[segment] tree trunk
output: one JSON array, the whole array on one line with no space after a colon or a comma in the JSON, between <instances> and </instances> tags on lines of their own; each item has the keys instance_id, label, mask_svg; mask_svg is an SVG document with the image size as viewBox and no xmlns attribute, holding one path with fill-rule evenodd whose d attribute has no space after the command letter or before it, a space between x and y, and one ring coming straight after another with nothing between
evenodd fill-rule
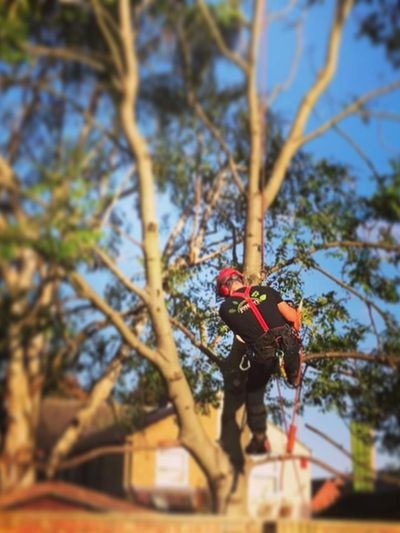
<instances>
[{"instance_id":1,"label":"tree trunk","mask_svg":"<svg viewBox=\"0 0 400 533\"><path fill-rule=\"evenodd\" d=\"M11 323L8 331L7 348L10 360L7 369L4 404L6 415L5 432L2 444L2 469L0 482L2 492L8 491L18 487L25 487L31 485L36 480L36 472L34 464L35 446L35 438L38 416L40 389L38 360L43 344L42 335L37 335L30 339L27 346L23 346L22 323L24 315L29 307L28 297L26 297L37 269L37 261L33 252L29 250L23 250L20 254L19 266L5 273L5 282L12 302L10 307ZM30 371L36 380L33 384L30 378Z\"/></svg>"},{"instance_id":2,"label":"tree trunk","mask_svg":"<svg viewBox=\"0 0 400 533\"><path fill-rule=\"evenodd\" d=\"M1 480L1 492L5 492L18 487L26 487L35 482L35 469L33 463L35 445L34 430L31 423L32 404L29 389L29 385L24 362L25 354L19 343L20 333L18 328L12 327L10 334L11 338L9 346L12 351L8 368L6 383L5 402L5 407L7 415L5 437L4 435L2 454L3 466Z\"/></svg>"}]
</instances>

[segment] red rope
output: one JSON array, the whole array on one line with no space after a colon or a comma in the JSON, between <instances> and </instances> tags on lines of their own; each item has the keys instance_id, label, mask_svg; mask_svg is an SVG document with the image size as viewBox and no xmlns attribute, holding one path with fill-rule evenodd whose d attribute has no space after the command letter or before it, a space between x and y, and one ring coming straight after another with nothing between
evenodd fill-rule
<instances>
[{"instance_id":1,"label":"red rope","mask_svg":"<svg viewBox=\"0 0 400 533\"><path fill-rule=\"evenodd\" d=\"M299 369L297 378L298 386L296 389L292 413L291 422L289 428L287 422L286 415L283 403L283 396L281 390L278 376L276 377L276 381L281 414L280 416L282 425L283 425L287 436L286 452L291 455L295 444L296 434L297 429L295 423L295 421L298 409L301 387L301 379L302 381L301 369L303 353L300 349L299 356L300 354ZM305 500L305 496L303 487L301 483L298 467L294 458L293 462L293 466L297 484L303 503ZM280 487L283 491L284 477L284 465L282 465L280 479Z\"/></svg>"}]
</instances>

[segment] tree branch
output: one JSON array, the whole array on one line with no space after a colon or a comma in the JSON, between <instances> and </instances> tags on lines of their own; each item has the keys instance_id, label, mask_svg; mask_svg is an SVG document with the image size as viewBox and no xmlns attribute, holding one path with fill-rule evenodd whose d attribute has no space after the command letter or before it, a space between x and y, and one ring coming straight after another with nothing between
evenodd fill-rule
<instances>
[{"instance_id":1,"label":"tree branch","mask_svg":"<svg viewBox=\"0 0 400 533\"><path fill-rule=\"evenodd\" d=\"M303 360L304 363L308 363L312 361L323 359L351 359L360 360L373 363L376 363L393 368L400 365L400 361L398 357L394 356L385 356L373 355L355 351L351 352L339 352L331 351L333 352L309 353L304 355Z\"/></svg>"},{"instance_id":2,"label":"tree branch","mask_svg":"<svg viewBox=\"0 0 400 533\"><path fill-rule=\"evenodd\" d=\"M386 323L387 317L387 313L386 313L372 301L365 297L357 291L350 286L328 272L321 267L313 263L312 268L318 271L324 275L346 290L354 295L368 305L369 305L377 311Z\"/></svg>"},{"instance_id":3,"label":"tree branch","mask_svg":"<svg viewBox=\"0 0 400 533\"><path fill-rule=\"evenodd\" d=\"M338 443L334 440L316 428L306 423L305 427L319 436L335 447L351 460L363 466L365 466L363 462L357 461L355 457L349 452L344 448L344 446ZM381 474L374 470L373 472L373 476L386 482L395 484L396 485L400 485L400 481L397 477L386 474Z\"/></svg>"},{"instance_id":4,"label":"tree branch","mask_svg":"<svg viewBox=\"0 0 400 533\"><path fill-rule=\"evenodd\" d=\"M124 192L123 194L122 190L132 174L134 169L133 164L122 178L113 196L106 207L99 223L99 229L103 228L108 221L115 206L119 199L123 198Z\"/></svg>"},{"instance_id":5,"label":"tree branch","mask_svg":"<svg viewBox=\"0 0 400 533\"><path fill-rule=\"evenodd\" d=\"M336 125L333 126L333 130L347 142L355 151L368 167L376 178L380 176L375 166L371 160L367 155L355 141L352 137Z\"/></svg>"},{"instance_id":6,"label":"tree branch","mask_svg":"<svg viewBox=\"0 0 400 533\"><path fill-rule=\"evenodd\" d=\"M203 256L197 259L196 264L197 265L203 264L220 255L221 255L233 247L233 243L229 243L223 246L222 246L218 249ZM241 242L241 239L237 239L237 243Z\"/></svg>"},{"instance_id":7,"label":"tree branch","mask_svg":"<svg viewBox=\"0 0 400 533\"><path fill-rule=\"evenodd\" d=\"M51 452L50 458L46 468L46 473L49 478L53 476L62 457L65 457L70 451L84 430L91 421L100 406L109 396L121 371L124 362L127 358L129 354L129 349L122 344L117 351L101 377L94 385L84 406L74 417L64 432L61 434Z\"/></svg>"},{"instance_id":8,"label":"tree branch","mask_svg":"<svg viewBox=\"0 0 400 533\"><path fill-rule=\"evenodd\" d=\"M353 4L353 0L338 0L336 3L336 9L328 42L325 64L318 74L314 83L303 99L299 107L286 141L283 146L272 170L271 177L263 191L264 200L263 204L266 211L273 202L284 180L289 163L301 144L303 132L311 112L314 108L318 100L331 81L335 73L337 65L339 49L345 22Z\"/></svg>"},{"instance_id":9,"label":"tree branch","mask_svg":"<svg viewBox=\"0 0 400 533\"><path fill-rule=\"evenodd\" d=\"M400 88L400 79L392 83L374 90L356 99L353 103L349 105L342 111L320 126L320 127L299 139L298 146L302 146L319 136L348 116L357 112L370 100L374 98L388 93Z\"/></svg>"},{"instance_id":10,"label":"tree branch","mask_svg":"<svg viewBox=\"0 0 400 533\"><path fill-rule=\"evenodd\" d=\"M287 17L292 9L295 7L298 2L298 0L289 0L286 6L281 9L281 10L273 12L268 16L267 21L268 24Z\"/></svg>"},{"instance_id":11,"label":"tree branch","mask_svg":"<svg viewBox=\"0 0 400 533\"><path fill-rule=\"evenodd\" d=\"M212 190L209 193L208 198L204 201L206 202L206 206L204 210L200 221L198 226L198 230L194 245L197 251L196 260L196 264L199 259L199 253L205 237L205 233L207 228L207 223L214 210L214 209L222 191L225 181L225 174L226 170L222 168L219 172L213 184Z\"/></svg>"},{"instance_id":12,"label":"tree branch","mask_svg":"<svg viewBox=\"0 0 400 533\"><path fill-rule=\"evenodd\" d=\"M227 145L223 136L218 128L214 124L204 110L199 102L191 81L191 65L189 47L185 32L182 26L178 25L178 33L181 46L184 63L184 76L187 87L187 97L189 105L191 106L196 115L204 124L208 129L213 137L216 139L226 156L228 161L228 165L235 183L242 194L245 194L245 188L238 172L237 167L232 154Z\"/></svg>"},{"instance_id":13,"label":"tree branch","mask_svg":"<svg viewBox=\"0 0 400 533\"><path fill-rule=\"evenodd\" d=\"M222 55L239 67L244 73L248 74L249 70L249 65L237 54L228 48L220 31L207 5L204 0L197 0L197 4L207 24L208 28L215 43Z\"/></svg>"},{"instance_id":14,"label":"tree branch","mask_svg":"<svg viewBox=\"0 0 400 533\"><path fill-rule=\"evenodd\" d=\"M224 359L218 356L207 346L201 342L196 339L195 335L190 332L186 327L177 320L172 317L170 319L171 323L181 331L190 341L193 345L197 348L221 369L223 365Z\"/></svg>"},{"instance_id":15,"label":"tree branch","mask_svg":"<svg viewBox=\"0 0 400 533\"><path fill-rule=\"evenodd\" d=\"M334 241L330 243L322 243L311 248L307 251L307 255L310 255L320 251L332 248L364 248L381 249L390 252L400 252L400 245L384 242L351 241ZM299 255L293 256L284 262L271 268L267 269L266 274L269 275L289 266L299 261L303 261L304 256L303 252Z\"/></svg>"},{"instance_id":16,"label":"tree branch","mask_svg":"<svg viewBox=\"0 0 400 533\"><path fill-rule=\"evenodd\" d=\"M120 269L116 265L114 261L99 247L95 247L94 251L103 263L117 278L128 290L140 297L143 302L147 305L149 305L150 301L148 294L130 281Z\"/></svg>"},{"instance_id":17,"label":"tree branch","mask_svg":"<svg viewBox=\"0 0 400 533\"><path fill-rule=\"evenodd\" d=\"M163 258L168 260L174 251L174 244L177 238L182 231L189 216L192 210L192 206L189 204L187 204L184 210L181 214L170 234L162 253Z\"/></svg>"},{"instance_id":18,"label":"tree branch","mask_svg":"<svg viewBox=\"0 0 400 533\"><path fill-rule=\"evenodd\" d=\"M100 4L98 0L91 0L98 25L108 46L117 72L120 77L123 73L124 69L123 61L121 56L120 43L115 39L110 30L114 30L115 34L118 38L119 34L118 28L115 28L110 22L110 18L105 8Z\"/></svg>"},{"instance_id":19,"label":"tree branch","mask_svg":"<svg viewBox=\"0 0 400 533\"><path fill-rule=\"evenodd\" d=\"M151 362L155 364L159 363L160 355L157 351L151 349L141 342L138 338L126 324L121 314L110 307L89 285L79 273L73 271L69 276L73 285L81 297L89 300L94 306L97 309L105 315L115 327L129 346L138 351L138 353Z\"/></svg>"},{"instance_id":20,"label":"tree branch","mask_svg":"<svg viewBox=\"0 0 400 533\"><path fill-rule=\"evenodd\" d=\"M296 25L296 37L295 50L291 65L286 80L283 82L275 85L269 96L266 100L266 108L270 108L273 103L276 99L282 92L287 91L292 84L295 78L299 65L301 57L303 50L303 46L304 20L301 19ZM298 1L295 0L294 4Z\"/></svg>"},{"instance_id":21,"label":"tree branch","mask_svg":"<svg viewBox=\"0 0 400 533\"><path fill-rule=\"evenodd\" d=\"M82 50L67 48L50 48L39 45L29 45L25 49L34 56L39 57L44 57L57 59L70 61L82 64L91 68L98 72L103 73L108 69L100 59L105 59L100 56L96 59L94 54L86 55Z\"/></svg>"}]
</instances>

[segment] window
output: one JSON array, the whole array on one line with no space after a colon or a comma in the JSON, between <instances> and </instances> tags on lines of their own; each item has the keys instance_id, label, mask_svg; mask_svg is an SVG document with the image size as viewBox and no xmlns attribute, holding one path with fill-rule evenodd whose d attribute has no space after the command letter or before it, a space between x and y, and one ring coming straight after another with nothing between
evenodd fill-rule
<instances>
[{"instance_id":1,"label":"window","mask_svg":"<svg viewBox=\"0 0 400 533\"><path fill-rule=\"evenodd\" d=\"M173 448L169 449L161 449L156 452L156 473L155 477L156 481L156 486L163 487L187 487L189 484L189 454L182 448Z\"/></svg>"}]
</instances>

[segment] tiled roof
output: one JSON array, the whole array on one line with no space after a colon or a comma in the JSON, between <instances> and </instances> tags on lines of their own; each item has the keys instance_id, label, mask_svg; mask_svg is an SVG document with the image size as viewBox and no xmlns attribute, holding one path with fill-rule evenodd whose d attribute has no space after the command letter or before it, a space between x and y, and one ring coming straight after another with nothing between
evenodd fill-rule
<instances>
[{"instance_id":1,"label":"tiled roof","mask_svg":"<svg viewBox=\"0 0 400 533\"><path fill-rule=\"evenodd\" d=\"M44 453L48 453L66 428L86 402L78 399L72 399L51 397L43 400L41 408L40 418L36 436L38 448ZM74 452L81 452L97 446L123 443L128 431L121 421L121 410L113 409L108 403L103 403L100 407L88 426L83 432L77 444L74 449Z\"/></svg>"},{"instance_id":2,"label":"tiled roof","mask_svg":"<svg viewBox=\"0 0 400 533\"><path fill-rule=\"evenodd\" d=\"M44 499L48 500L63 501L76 509L96 511L144 512L148 511L144 507L111 497L99 492L63 482L57 481L37 483L27 488L18 489L4 495L0 496L0 511L11 510L16 510L29 506Z\"/></svg>"}]
</instances>

